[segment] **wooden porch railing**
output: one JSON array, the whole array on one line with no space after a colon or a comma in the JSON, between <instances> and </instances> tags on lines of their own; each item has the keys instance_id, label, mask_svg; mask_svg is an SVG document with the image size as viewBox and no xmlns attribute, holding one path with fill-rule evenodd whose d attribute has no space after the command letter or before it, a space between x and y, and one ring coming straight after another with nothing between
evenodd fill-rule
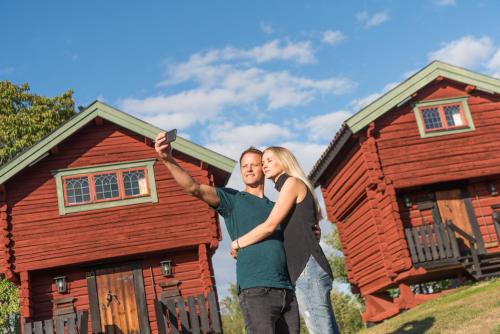
<instances>
[{"instance_id":1,"label":"wooden porch railing","mask_svg":"<svg viewBox=\"0 0 500 334\"><path fill-rule=\"evenodd\" d=\"M185 299L181 297L172 298L162 301L155 299L155 310L158 326L158 330L159 334L180 334L191 333L195 334L208 333L222 333L220 317L214 292L210 291L206 299L201 293L198 297L190 296Z\"/></svg>"},{"instance_id":2,"label":"wooden porch railing","mask_svg":"<svg viewBox=\"0 0 500 334\"><path fill-rule=\"evenodd\" d=\"M413 264L420 264L431 263L451 259L459 260L468 256L472 257L474 271L478 277L481 273L479 261L477 240L454 224L451 220L447 220L445 224L438 223L431 225L425 225L417 227L404 229L409 248ZM469 242L470 247L461 247L458 241L457 235Z\"/></svg>"},{"instance_id":3,"label":"wooden porch railing","mask_svg":"<svg viewBox=\"0 0 500 334\"><path fill-rule=\"evenodd\" d=\"M53 319L31 322L33 321L25 321L24 326L24 334L71 334L88 334L88 310L82 310L77 313L76 317L60 316Z\"/></svg>"}]
</instances>

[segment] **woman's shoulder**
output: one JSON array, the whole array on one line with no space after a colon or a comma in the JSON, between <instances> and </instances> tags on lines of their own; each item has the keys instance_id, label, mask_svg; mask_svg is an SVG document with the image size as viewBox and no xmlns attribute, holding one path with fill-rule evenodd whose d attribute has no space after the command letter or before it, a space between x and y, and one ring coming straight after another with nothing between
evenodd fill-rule
<instances>
[{"instance_id":1,"label":"woman's shoulder","mask_svg":"<svg viewBox=\"0 0 500 334\"><path fill-rule=\"evenodd\" d=\"M289 176L286 180L284 184L284 187L286 184L286 187L295 188L299 189L305 187L307 187L305 183L299 178L294 176Z\"/></svg>"}]
</instances>

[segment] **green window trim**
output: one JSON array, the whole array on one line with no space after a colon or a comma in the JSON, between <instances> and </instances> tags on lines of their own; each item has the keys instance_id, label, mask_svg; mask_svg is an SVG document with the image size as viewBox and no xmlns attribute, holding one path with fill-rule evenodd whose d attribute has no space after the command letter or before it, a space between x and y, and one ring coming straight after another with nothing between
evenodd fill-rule
<instances>
[{"instance_id":1,"label":"green window trim","mask_svg":"<svg viewBox=\"0 0 500 334\"><path fill-rule=\"evenodd\" d=\"M153 167L157 160L155 159L148 159L135 161L106 164L88 167L82 167L56 170L52 171L56 181L57 194L59 210L60 215L65 215L69 213L94 210L100 209L144 203L154 203L158 202L154 172ZM139 168L143 167L147 170L147 177L150 194L147 196L133 198L119 199L110 201L94 203L66 206L63 182L63 178L65 177L82 174L89 174L93 173L128 169Z\"/></svg>"},{"instance_id":2,"label":"green window trim","mask_svg":"<svg viewBox=\"0 0 500 334\"><path fill-rule=\"evenodd\" d=\"M438 136L448 135L467 132L476 130L475 128L469 107L467 102L468 96L463 96L461 97L457 97L431 100L420 102L414 103L413 108L414 113L421 138L430 138ZM461 103L463 112L467 122L467 126L462 128L444 129L441 130L427 131L422 117L421 108L434 106L438 106L446 104L452 104L455 103Z\"/></svg>"}]
</instances>

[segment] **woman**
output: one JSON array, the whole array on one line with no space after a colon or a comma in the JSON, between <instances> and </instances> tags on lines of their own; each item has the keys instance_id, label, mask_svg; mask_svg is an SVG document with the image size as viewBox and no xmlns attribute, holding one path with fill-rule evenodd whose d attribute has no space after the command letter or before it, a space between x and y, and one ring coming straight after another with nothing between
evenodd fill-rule
<instances>
[{"instance_id":1,"label":"woman","mask_svg":"<svg viewBox=\"0 0 500 334\"><path fill-rule=\"evenodd\" d=\"M321 219L321 211L311 183L305 175L293 154L287 149L280 147L269 147L263 153L263 169L265 176L275 182L275 187L280 193L279 197L267 220L243 236L233 241L232 246L233 250L237 250L258 242L268 237L281 223L284 230L283 235L288 268L291 280L295 287L297 299L301 313L303 313L306 324L311 334L339 333L331 305L330 297L333 275L327 260L313 232L312 226Z\"/></svg>"}]
</instances>

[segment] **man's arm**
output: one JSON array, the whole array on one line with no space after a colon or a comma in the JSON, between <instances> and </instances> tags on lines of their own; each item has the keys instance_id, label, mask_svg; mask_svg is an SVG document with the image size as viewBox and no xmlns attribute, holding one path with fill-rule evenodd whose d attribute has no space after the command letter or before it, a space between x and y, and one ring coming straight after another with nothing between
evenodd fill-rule
<instances>
[{"instance_id":1,"label":"man's arm","mask_svg":"<svg viewBox=\"0 0 500 334\"><path fill-rule=\"evenodd\" d=\"M155 143L155 150L176 181L187 193L200 199L213 207L218 207L220 202L214 187L198 183L172 158L172 149L170 143L166 142L166 133L163 132L157 135Z\"/></svg>"}]
</instances>

